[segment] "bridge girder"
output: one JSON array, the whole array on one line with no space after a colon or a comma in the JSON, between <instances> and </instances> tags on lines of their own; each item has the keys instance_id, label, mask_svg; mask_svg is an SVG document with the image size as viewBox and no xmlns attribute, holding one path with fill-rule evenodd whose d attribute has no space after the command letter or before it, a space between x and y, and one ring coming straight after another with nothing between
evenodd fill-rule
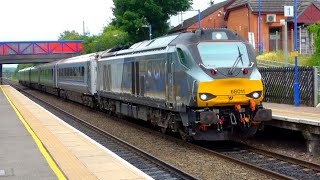
<instances>
[{"instance_id":1,"label":"bridge girder","mask_svg":"<svg viewBox=\"0 0 320 180\"><path fill-rule=\"evenodd\" d=\"M77 55L75 54L45 54L41 55L14 55L4 56L0 56L0 64L16 64L33 63L40 63L51 62L57 60L69 58Z\"/></svg>"}]
</instances>

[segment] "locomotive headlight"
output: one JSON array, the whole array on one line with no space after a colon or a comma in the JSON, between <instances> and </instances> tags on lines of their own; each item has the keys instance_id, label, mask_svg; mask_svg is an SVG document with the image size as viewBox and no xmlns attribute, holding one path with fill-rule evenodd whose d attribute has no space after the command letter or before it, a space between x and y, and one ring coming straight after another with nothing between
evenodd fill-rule
<instances>
[{"instance_id":1,"label":"locomotive headlight","mask_svg":"<svg viewBox=\"0 0 320 180\"><path fill-rule=\"evenodd\" d=\"M205 94L201 94L200 97L200 99L204 101L207 100L207 95Z\"/></svg>"},{"instance_id":2,"label":"locomotive headlight","mask_svg":"<svg viewBox=\"0 0 320 180\"><path fill-rule=\"evenodd\" d=\"M207 101L211 99L216 97L216 96L209 93L200 93L199 96L202 101Z\"/></svg>"},{"instance_id":3,"label":"locomotive headlight","mask_svg":"<svg viewBox=\"0 0 320 180\"><path fill-rule=\"evenodd\" d=\"M245 95L248 97L252 97L251 98L257 99L261 97L262 93L261 91L256 91L254 92L253 92L249 94Z\"/></svg>"},{"instance_id":4,"label":"locomotive headlight","mask_svg":"<svg viewBox=\"0 0 320 180\"><path fill-rule=\"evenodd\" d=\"M257 99L258 98L260 97L260 93L257 92L253 92L255 93L252 93L252 97Z\"/></svg>"}]
</instances>

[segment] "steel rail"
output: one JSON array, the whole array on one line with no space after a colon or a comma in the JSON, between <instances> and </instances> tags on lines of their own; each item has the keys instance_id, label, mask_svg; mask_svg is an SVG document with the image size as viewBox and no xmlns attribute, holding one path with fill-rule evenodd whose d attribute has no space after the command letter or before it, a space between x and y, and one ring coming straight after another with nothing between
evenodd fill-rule
<instances>
[{"instance_id":1,"label":"steel rail","mask_svg":"<svg viewBox=\"0 0 320 180\"><path fill-rule=\"evenodd\" d=\"M284 155L269 151L261 149L247 145L244 145L244 147L248 148L248 150L261 154L273 157L274 158L287 162L294 164L298 164L300 166L314 170L319 171L320 173L320 164L310 162L299 159Z\"/></svg>"},{"instance_id":2,"label":"steel rail","mask_svg":"<svg viewBox=\"0 0 320 180\"><path fill-rule=\"evenodd\" d=\"M206 152L209 152L213 154L226 160L228 160L232 162L236 163L240 165L242 165L251 169L271 177L273 178L287 180L293 180L296 179L279 173L274 171L269 170L264 168L262 168L253 164L251 164L233 157L229 156L226 155L213 150L207 149L209 148L202 147L198 145L194 145L198 148Z\"/></svg>"}]
</instances>

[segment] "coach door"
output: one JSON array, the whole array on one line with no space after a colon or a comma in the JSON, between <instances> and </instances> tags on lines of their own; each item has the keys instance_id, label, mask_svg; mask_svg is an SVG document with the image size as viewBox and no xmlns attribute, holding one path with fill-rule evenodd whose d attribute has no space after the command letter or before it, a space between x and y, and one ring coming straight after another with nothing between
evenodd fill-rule
<instances>
[{"instance_id":1,"label":"coach door","mask_svg":"<svg viewBox=\"0 0 320 180\"><path fill-rule=\"evenodd\" d=\"M139 81L140 83L139 78L139 62L133 62L131 63L132 71L132 94L139 95L140 95L140 85Z\"/></svg>"},{"instance_id":2,"label":"coach door","mask_svg":"<svg viewBox=\"0 0 320 180\"><path fill-rule=\"evenodd\" d=\"M166 76L166 98L167 106L170 108L174 108L175 102L174 85L174 76L173 74L174 70L173 53L167 53L167 59L165 64Z\"/></svg>"}]
</instances>

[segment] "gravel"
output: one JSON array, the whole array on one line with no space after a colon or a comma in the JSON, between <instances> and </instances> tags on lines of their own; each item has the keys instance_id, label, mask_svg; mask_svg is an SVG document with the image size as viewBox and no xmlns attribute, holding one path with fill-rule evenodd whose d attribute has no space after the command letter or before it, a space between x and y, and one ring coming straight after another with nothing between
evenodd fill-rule
<instances>
[{"instance_id":1,"label":"gravel","mask_svg":"<svg viewBox=\"0 0 320 180\"><path fill-rule=\"evenodd\" d=\"M193 147L181 141L171 140L174 138L168 138L163 136L159 133L156 133L136 127L127 123L125 123L117 118L109 116L105 113L97 112L91 109L78 104L66 101L47 94L31 90L29 90L30 93L36 96L77 116L123 140L151 154L162 160L179 168L201 179L270 179L270 177L234 163L217 156L202 151L198 151Z\"/></svg>"},{"instance_id":2,"label":"gravel","mask_svg":"<svg viewBox=\"0 0 320 180\"><path fill-rule=\"evenodd\" d=\"M257 134L254 138L243 139L239 141L243 143L254 147L270 151L299 159L320 164L320 156L314 155L307 153L306 141L303 137L301 132L283 129L272 127L266 126L265 131Z\"/></svg>"}]
</instances>

